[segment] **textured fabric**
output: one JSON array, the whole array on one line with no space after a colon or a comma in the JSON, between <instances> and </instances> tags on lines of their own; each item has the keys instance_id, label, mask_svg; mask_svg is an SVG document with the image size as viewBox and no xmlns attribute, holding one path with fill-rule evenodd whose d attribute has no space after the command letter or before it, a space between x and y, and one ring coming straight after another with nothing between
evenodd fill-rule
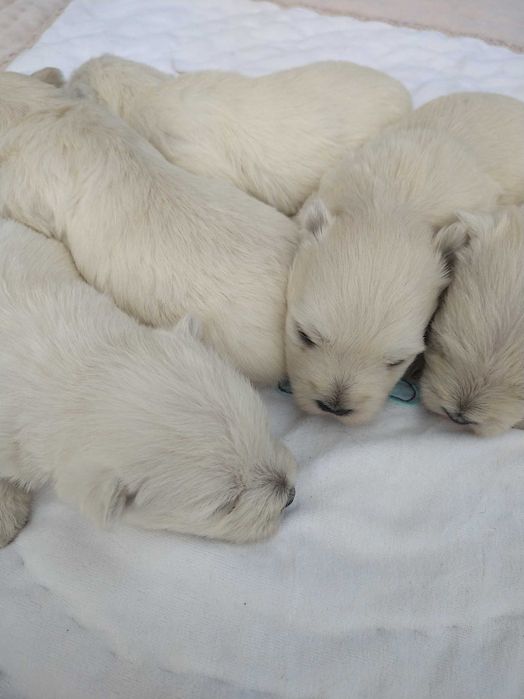
<instances>
[{"instance_id":1,"label":"textured fabric","mask_svg":"<svg viewBox=\"0 0 524 699\"><path fill-rule=\"evenodd\" d=\"M524 51L524 3L520 0L459 0L397 0L393 2L389 0L277 0L278 4L285 6L305 6L320 12L347 15L366 20L382 21L402 26L438 30L454 35L463 35L481 38L491 43L505 45L516 51Z\"/></svg>"},{"instance_id":2,"label":"textured fabric","mask_svg":"<svg viewBox=\"0 0 524 699\"><path fill-rule=\"evenodd\" d=\"M0 68L4 67L21 51L30 47L37 39L46 27L50 25L67 4L69 0L0 0Z\"/></svg>"},{"instance_id":3,"label":"textured fabric","mask_svg":"<svg viewBox=\"0 0 524 699\"><path fill-rule=\"evenodd\" d=\"M374 424L350 430L326 419L298 414L289 396L271 390L264 393L276 434L283 436L301 464L295 500L276 539L256 546L236 547L181 537L149 534L120 527L106 533L98 530L48 492L38 495L31 522L14 543L0 553L0 698L5 699L281 699L523 699L524 687L524 432L516 431L492 440L481 440L415 406L391 402ZM486 89L524 98L524 56L471 39L454 39L432 32L423 32L238 0L150 0L74 0L36 46L13 62L13 69L28 71L51 64L69 71L82 61L107 50L166 69L229 68L257 74L325 58L346 58L381 68L405 81L418 102L458 89Z\"/></svg>"}]
</instances>

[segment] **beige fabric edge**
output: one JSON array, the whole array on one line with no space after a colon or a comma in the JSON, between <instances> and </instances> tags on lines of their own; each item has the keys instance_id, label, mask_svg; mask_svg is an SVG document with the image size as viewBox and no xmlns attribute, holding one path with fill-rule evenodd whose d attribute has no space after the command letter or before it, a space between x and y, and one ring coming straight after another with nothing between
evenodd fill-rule
<instances>
[{"instance_id":1,"label":"beige fabric edge","mask_svg":"<svg viewBox=\"0 0 524 699\"><path fill-rule=\"evenodd\" d=\"M524 53L524 44L520 45L500 39L479 33L471 32L455 31L445 27L433 25L406 20L399 20L379 15L368 15L352 10L348 11L335 8L327 8L320 6L314 2L296 2L293 0L270 0L272 3L284 8L301 7L324 15L341 16L347 16L362 21L380 22L394 26L410 28L415 30L434 31L453 37L462 37L478 39L490 45L501 46L517 53Z\"/></svg>"},{"instance_id":2,"label":"beige fabric edge","mask_svg":"<svg viewBox=\"0 0 524 699\"><path fill-rule=\"evenodd\" d=\"M45 18L37 27L28 30L27 35L22 39L15 40L13 45L9 46L9 37L5 36L1 37L2 50L0 52L0 70L4 70L20 53L31 48L41 36L56 20L63 12L71 0L55 0L52 8L49 13Z\"/></svg>"}]
</instances>

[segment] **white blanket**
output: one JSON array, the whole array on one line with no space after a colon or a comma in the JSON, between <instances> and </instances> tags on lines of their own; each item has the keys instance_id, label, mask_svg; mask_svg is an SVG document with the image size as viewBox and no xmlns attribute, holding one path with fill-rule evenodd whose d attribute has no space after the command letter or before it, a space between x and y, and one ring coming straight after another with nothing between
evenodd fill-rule
<instances>
[{"instance_id":1,"label":"white blanket","mask_svg":"<svg viewBox=\"0 0 524 699\"><path fill-rule=\"evenodd\" d=\"M271 542L249 547L237 547L122 528L105 534L47 492L37 498L31 523L12 545L0 552L0 699L260 699L264 698L339 699L523 699L524 693L524 432L516 431L492 440L477 439L448 422L426 414L421 407L391 403L373 425L349 430L328 420L298 414L288 396L269 390L266 395L276 433L283 436L301 464L295 503L286 514L280 534ZM233 69L256 74L323 59L348 59L383 69L407 83L418 104L437 95L464 88L498 91L524 99L524 56L482 42L328 16L242 0L75 0L32 49L12 63L13 70L30 71L51 64L70 72L78 63L103 52L113 52L169 70Z\"/></svg>"}]
</instances>

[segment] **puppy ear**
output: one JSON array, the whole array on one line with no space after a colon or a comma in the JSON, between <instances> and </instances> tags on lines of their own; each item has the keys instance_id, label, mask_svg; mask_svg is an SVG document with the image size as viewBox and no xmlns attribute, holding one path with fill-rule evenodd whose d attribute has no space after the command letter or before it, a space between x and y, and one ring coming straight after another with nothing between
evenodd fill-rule
<instances>
[{"instance_id":1,"label":"puppy ear","mask_svg":"<svg viewBox=\"0 0 524 699\"><path fill-rule=\"evenodd\" d=\"M188 334L197 340L201 340L203 336L203 327L201 321L196 317L190 314L187 314L179 320L176 326L175 325L177 331Z\"/></svg>"},{"instance_id":2,"label":"puppy ear","mask_svg":"<svg viewBox=\"0 0 524 699\"><path fill-rule=\"evenodd\" d=\"M475 238L481 237L487 234L494 235L497 227L497 222L503 217L509 215L505 209L496 213L491 213L460 211L456 212L457 220L453 223L442 228L435 234L434 239L437 248L445 258L451 258L462 248Z\"/></svg>"},{"instance_id":3,"label":"puppy ear","mask_svg":"<svg viewBox=\"0 0 524 699\"><path fill-rule=\"evenodd\" d=\"M35 78L41 81L56 87L62 87L65 82L63 74L59 69L52 67L46 67L31 74L31 77Z\"/></svg>"},{"instance_id":4,"label":"puppy ear","mask_svg":"<svg viewBox=\"0 0 524 699\"><path fill-rule=\"evenodd\" d=\"M312 233L317 239L321 239L332 219L331 215L323 201L318 197L313 197L306 202L299 213L297 217L298 222L308 231Z\"/></svg>"},{"instance_id":5,"label":"puppy ear","mask_svg":"<svg viewBox=\"0 0 524 699\"><path fill-rule=\"evenodd\" d=\"M469 242L470 238L470 233L469 228L466 224L459 220L438 230L433 239L434 244L438 252L446 259L452 258L457 252Z\"/></svg>"},{"instance_id":6,"label":"puppy ear","mask_svg":"<svg viewBox=\"0 0 524 699\"><path fill-rule=\"evenodd\" d=\"M462 223L467 229L469 237L481 236L491 231L495 228L496 221L502 216L506 215L506 211L502 210L493 214L464 211L458 211L457 214L458 221Z\"/></svg>"}]
</instances>

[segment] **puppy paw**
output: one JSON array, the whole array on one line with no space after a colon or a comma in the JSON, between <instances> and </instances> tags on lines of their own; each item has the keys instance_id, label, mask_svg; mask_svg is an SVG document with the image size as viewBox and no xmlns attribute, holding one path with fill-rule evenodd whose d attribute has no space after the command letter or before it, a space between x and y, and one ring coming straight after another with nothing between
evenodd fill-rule
<instances>
[{"instance_id":1,"label":"puppy paw","mask_svg":"<svg viewBox=\"0 0 524 699\"><path fill-rule=\"evenodd\" d=\"M0 548L4 547L12 541L28 521L30 513L31 495L22 488L6 480L0 480Z\"/></svg>"}]
</instances>

